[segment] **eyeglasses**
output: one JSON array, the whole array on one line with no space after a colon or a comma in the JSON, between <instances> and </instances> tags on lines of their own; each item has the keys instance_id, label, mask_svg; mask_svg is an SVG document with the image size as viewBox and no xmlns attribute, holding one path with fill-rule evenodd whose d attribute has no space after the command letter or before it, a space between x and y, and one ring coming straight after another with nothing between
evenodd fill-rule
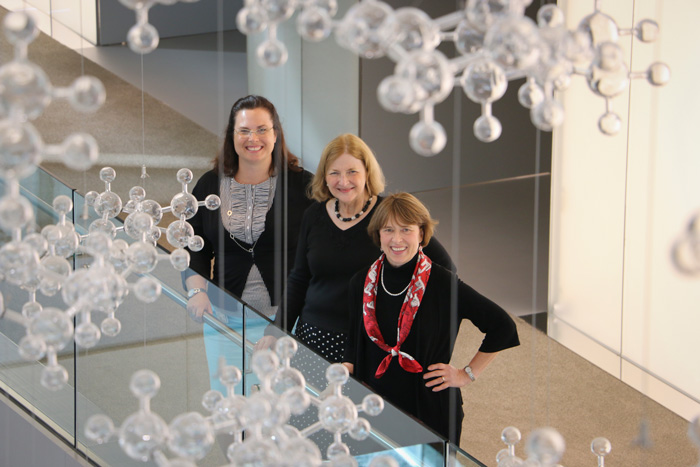
<instances>
[{"instance_id":1,"label":"eyeglasses","mask_svg":"<svg viewBox=\"0 0 700 467\"><path fill-rule=\"evenodd\" d=\"M242 138L249 138L252 134L256 134L257 136L262 137L268 132L274 129L270 128L260 128L256 130L244 129L233 130L235 134Z\"/></svg>"}]
</instances>

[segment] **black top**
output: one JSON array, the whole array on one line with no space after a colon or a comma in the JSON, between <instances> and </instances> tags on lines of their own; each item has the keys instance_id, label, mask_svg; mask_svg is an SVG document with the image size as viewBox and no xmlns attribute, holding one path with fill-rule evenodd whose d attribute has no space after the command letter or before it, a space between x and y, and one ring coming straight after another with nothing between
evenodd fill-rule
<instances>
[{"instance_id":1,"label":"black top","mask_svg":"<svg viewBox=\"0 0 700 467\"><path fill-rule=\"evenodd\" d=\"M190 270L183 272L183 280L196 272L209 280L211 276L213 282L239 297L241 296L251 269L254 263L258 269L270 295L272 305L278 304L282 293L284 280L289 273L295 254L299 229L304 211L311 203L306 194L306 189L312 178L312 174L306 171L285 170L278 176L273 203L266 216L264 232L260 236L256 244L252 255L236 244L222 224L220 208L213 211L200 207L196 215L190 221L195 233L204 239L204 248L198 252L190 251ZM220 177L212 169L200 178L192 191L193 195L200 201L210 194L220 195ZM249 249L252 245L236 239L244 247ZM211 262L215 257L215 266L211 275ZM286 229L280 228L286 221Z\"/></svg>"},{"instance_id":2,"label":"black top","mask_svg":"<svg viewBox=\"0 0 700 467\"><path fill-rule=\"evenodd\" d=\"M461 391L458 387L436 392L424 385L423 375L431 364L450 362L459 327L463 319L469 319L485 336L479 349L483 352L495 352L519 345L516 326L510 316L500 307L464 283L453 273L434 263L424 295L409 334L400 349L414 357L423 368L423 373L410 373L401 368L397 357L393 358L384 375L380 379L375 378L375 373L381 361L388 355L369 339L364 326L362 307L364 283L369 268L357 273L350 282L349 303L352 321L344 361L354 364L354 376L367 384L378 394L397 407L414 416L446 438L458 445L463 415ZM398 317L406 293L395 298L385 293L380 282L377 288L376 309L377 324L387 345L396 345ZM417 260L417 254L413 260L398 268L392 267L386 260L383 265L385 286L392 293L398 293L409 283ZM456 311L451 312L452 285L457 289Z\"/></svg>"},{"instance_id":3,"label":"black top","mask_svg":"<svg viewBox=\"0 0 700 467\"><path fill-rule=\"evenodd\" d=\"M290 332L300 316L306 322L324 330L347 334L350 323L347 306L348 281L358 270L369 267L380 255L380 248L374 244L367 231L367 227L376 209L383 198L378 197L375 207L358 223L346 230L337 227L327 213L325 203L316 202L307 209L303 217L294 267L288 279L286 313L277 313L276 324ZM434 236L424 250L432 260L451 269L455 268L448 253Z\"/></svg>"}]
</instances>

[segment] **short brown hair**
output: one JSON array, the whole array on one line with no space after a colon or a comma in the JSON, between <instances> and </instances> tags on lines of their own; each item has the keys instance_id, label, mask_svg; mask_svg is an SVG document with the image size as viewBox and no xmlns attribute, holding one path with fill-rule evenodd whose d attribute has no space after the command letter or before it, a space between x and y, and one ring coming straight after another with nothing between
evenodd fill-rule
<instances>
[{"instance_id":1,"label":"short brown hair","mask_svg":"<svg viewBox=\"0 0 700 467\"><path fill-rule=\"evenodd\" d=\"M401 225L418 225L423 233L423 238L421 242L421 246L426 246L429 242L433 234L438 221L432 218L427 208L414 196L405 192L400 192L388 196L378 205L373 209L375 211L367 229L370 236L377 246L381 246L380 237L380 231L392 219Z\"/></svg>"},{"instance_id":2,"label":"short brown hair","mask_svg":"<svg viewBox=\"0 0 700 467\"><path fill-rule=\"evenodd\" d=\"M323 202L333 197L328 189L325 178L329 165L343 154L348 154L363 162L367 174L366 190L370 196L378 195L385 190L385 179L381 168L369 146L361 139L355 135L347 133L336 136L324 149L319 164L309 188L309 196L316 201Z\"/></svg>"}]
</instances>

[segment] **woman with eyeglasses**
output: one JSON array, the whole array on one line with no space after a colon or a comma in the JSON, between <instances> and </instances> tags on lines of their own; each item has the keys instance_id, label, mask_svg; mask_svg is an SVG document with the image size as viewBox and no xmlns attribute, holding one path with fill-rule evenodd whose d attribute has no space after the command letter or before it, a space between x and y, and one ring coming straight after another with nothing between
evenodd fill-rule
<instances>
[{"instance_id":1,"label":"woman with eyeglasses","mask_svg":"<svg viewBox=\"0 0 700 467\"><path fill-rule=\"evenodd\" d=\"M204 314L214 314L222 320L241 316L229 310L217 310L217 297L214 311L206 287L209 279L264 315L274 319L283 289L283 282L293 264L303 212L311 202L305 194L312 175L300 167L298 158L290 152L286 144L279 116L273 104L264 97L249 95L238 100L232 106L222 148L213 162L213 168L199 179L192 192L200 201L210 194L217 194L221 199L221 208L213 211L202 209L190 220L196 234L204 238L204 248L197 252L191 251L190 270L184 275L188 298L187 309L193 319L200 320ZM217 372L218 358L214 358L218 353L207 348L213 385L217 386L214 376ZM253 329L250 319L245 329ZM248 333L247 340L256 338ZM233 362L237 367L241 362Z\"/></svg>"}]
</instances>

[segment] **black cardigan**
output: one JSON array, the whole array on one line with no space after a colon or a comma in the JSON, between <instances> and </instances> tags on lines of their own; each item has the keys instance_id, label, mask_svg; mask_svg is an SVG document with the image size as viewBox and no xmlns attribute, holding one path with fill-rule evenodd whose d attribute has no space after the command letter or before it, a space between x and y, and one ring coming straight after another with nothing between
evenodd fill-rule
<instances>
[{"instance_id":1,"label":"black cardigan","mask_svg":"<svg viewBox=\"0 0 700 467\"><path fill-rule=\"evenodd\" d=\"M279 304L285 280L293 264L302 217L305 210L311 203L305 193L313 175L304 170L297 172L288 169L278 176L273 203L266 216L264 232L260 235L252 255L234 242L222 224L220 208L211 212L202 206L190 221L195 233L204 239L204 248L198 252L191 251L190 270L183 272L183 280L192 275L197 273L237 296L241 296L253 263L257 266L270 295L272 305ZM210 194L219 195L221 177L212 169L200 178L192 191L193 195L200 201ZM237 239L242 246L249 248L253 246ZM212 277L211 270L211 259L215 259ZM279 228L286 224L286 228Z\"/></svg>"}]
</instances>

